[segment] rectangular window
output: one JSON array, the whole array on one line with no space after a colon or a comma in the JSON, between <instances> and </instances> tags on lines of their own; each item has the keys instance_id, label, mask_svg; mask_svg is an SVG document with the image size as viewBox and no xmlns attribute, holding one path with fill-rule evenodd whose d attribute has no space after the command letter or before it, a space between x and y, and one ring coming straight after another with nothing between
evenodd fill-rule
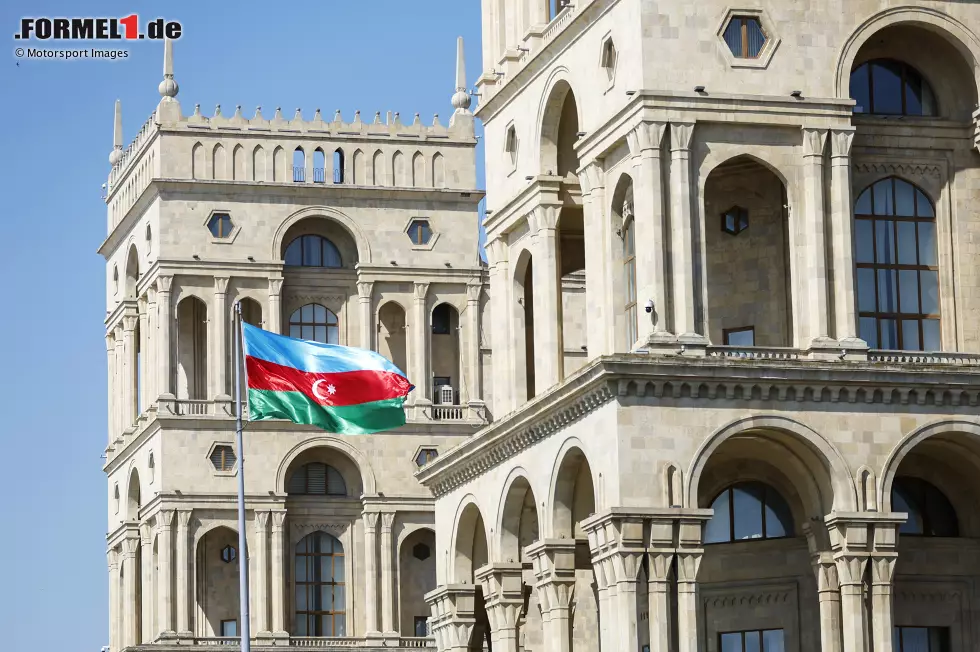
<instances>
[{"instance_id":1,"label":"rectangular window","mask_svg":"<svg viewBox=\"0 0 980 652\"><path fill-rule=\"evenodd\" d=\"M414 616L414 631L416 637L424 637L428 636L428 627L427 618L424 616Z\"/></svg>"},{"instance_id":2,"label":"rectangular window","mask_svg":"<svg viewBox=\"0 0 980 652\"><path fill-rule=\"evenodd\" d=\"M896 626L893 631L893 646L894 652L950 652L949 628L943 627L916 627Z\"/></svg>"},{"instance_id":3,"label":"rectangular window","mask_svg":"<svg viewBox=\"0 0 980 652\"><path fill-rule=\"evenodd\" d=\"M231 619L233 620L222 620L220 624L222 637L234 637L238 636L238 631L237 620Z\"/></svg>"},{"instance_id":4,"label":"rectangular window","mask_svg":"<svg viewBox=\"0 0 980 652\"><path fill-rule=\"evenodd\" d=\"M721 633L719 636L721 652L784 652L784 633L782 629L770 629L766 630L755 630Z\"/></svg>"},{"instance_id":5,"label":"rectangular window","mask_svg":"<svg viewBox=\"0 0 980 652\"><path fill-rule=\"evenodd\" d=\"M755 346L754 335L754 326L736 328L723 330L723 334L724 344L730 346L735 346L748 347Z\"/></svg>"}]
</instances>

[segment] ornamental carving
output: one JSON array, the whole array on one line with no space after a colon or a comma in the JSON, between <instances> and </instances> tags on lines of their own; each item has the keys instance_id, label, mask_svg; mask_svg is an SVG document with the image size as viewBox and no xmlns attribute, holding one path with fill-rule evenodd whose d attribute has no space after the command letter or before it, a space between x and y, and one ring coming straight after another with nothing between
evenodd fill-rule
<instances>
[{"instance_id":1,"label":"ornamental carving","mask_svg":"<svg viewBox=\"0 0 980 652\"><path fill-rule=\"evenodd\" d=\"M793 592L789 588L784 590L764 591L756 593L746 594L730 594L713 596L705 599L706 606L713 607L757 606L787 604L791 602L793 597Z\"/></svg>"},{"instance_id":2,"label":"ornamental carving","mask_svg":"<svg viewBox=\"0 0 980 652\"><path fill-rule=\"evenodd\" d=\"M859 173L865 173L908 176L913 177L930 177L936 179L942 179L942 170L939 165L931 164L880 163L879 162L871 163L855 163L854 170Z\"/></svg>"},{"instance_id":3,"label":"ornamental carving","mask_svg":"<svg viewBox=\"0 0 980 652\"><path fill-rule=\"evenodd\" d=\"M349 528L351 523L308 523L293 523L292 528L295 533L301 536L316 531L323 531L336 536L343 535Z\"/></svg>"}]
</instances>

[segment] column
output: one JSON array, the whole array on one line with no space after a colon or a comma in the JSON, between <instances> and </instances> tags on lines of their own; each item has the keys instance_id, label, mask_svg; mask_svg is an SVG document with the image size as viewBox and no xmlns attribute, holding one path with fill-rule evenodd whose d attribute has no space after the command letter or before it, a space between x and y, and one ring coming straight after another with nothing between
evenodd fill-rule
<instances>
[{"instance_id":1,"label":"column","mask_svg":"<svg viewBox=\"0 0 980 652\"><path fill-rule=\"evenodd\" d=\"M385 636L398 637L398 633L394 619L394 587L392 525L394 520L395 513L381 513L381 594L382 616L382 630Z\"/></svg>"},{"instance_id":2,"label":"column","mask_svg":"<svg viewBox=\"0 0 980 652\"><path fill-rule=\"evenodd\" d=\"M616 649L615 643L612 637L613 629L610 622L615 616L612 611L610 584L606 577L601 565L593 564L593 570L597 586L597 602L599 629L600 651L612 650Z\"/></svg>"},{"instance_id":3,"label":"column","mask_svg":"<svg viewBox=\"0 0 980 652\"><path fill-rule=\"evenodd\" d=\"M704 338L697 334L696 313L696 293L694 269L694 248L691 180L690 175L690 149L694 127L694 123L670 122L670 151L671 155L670 170L670 214L673 293L673 328L678 337L700 341Z\"/></svg>"},{"instance_id":4,"label":"column","mask_svg":"<svg viewBox=\"0 0 980 652\"><path fill-rule=\"evenodd\" d=\"M156 368L157 349L156 338L158 317L156 299L156 290L153 286L147 290L147 328L142 331L145 345L142 350L143 354L141 362L142 384L144 389L143 410L156 410L156 399L159 394L156 388L158 379Z\"/></svg>"},{"instance_id":5,"label":"column","mask_svg":"<svg viewBox=\"0 0 980 652\"><path fill-rule=\"evenodd\" d=\"M570 628L570 602L574 592L575 582L574 558L575 554L575 540L548 540L536 542L526 548L527 555L531 558L536 580L535 587L542 613L545 652L567 652L571 651Z\"/></svg>"},{"instance_id":6,"label":"column","mask_svg":"<svg viewBox=\"0 0 980 652\"><path fill-rule=\"evenodd\" d=\"M665 260L666 246L661 163L661 147L666 128L666 122L640 123L627 137L634 160L634 190L633 194L635 239L636 283L638 319L638 341L645 344L652 333L658 333L658 339L672 339L666 336L667 304L665 283L667 278ZM643 307L649 299L653 301L654 311L650 314L646 313Z\"/></svg>"},{"instance_id":7,"label":"column","mask_svg":"<svg viewBox=\"0 0 980 652\"><path fill-rule=\"evenodd\" d=\"M698 652L697 605L697 586L696 577L704 550L694 550L684 549L676 551L677 563L677 606L678 652Z\"/></svg>"},{"instance_id":8,"label":"column","mask_svg":"<svg viewBox=\"0 0 980 652\"><path fill-rule=\"evenodd\" d=\"M230 278L224 277L214 277L214 286L213 313L210 317L212 338L214 351L209 351L211 358L211 377L213 381L210 394L212 398L228 397L227 374L228 364L228 343L230 328L230 314L227 309L227 290Z\"/></svg>"},{"instance_id":9,"label":"column","mask_svg":"<svg viewBox=\"0 0 980 652\"><path fill-rule=\"evenodd\" d=\"M613 235L609 227L607 209L605 203L605 172L598 163L592 162L585 166L579 176L583 192L584 248L586 267L586 304L589 317L586 326L587 357L592 358L613 352L613 341L614 319L612 310L613 294L611 281L613 270L609 255L611 251L610 242Z\"/></svg>"},{"instance_id":10,"label":"column","mask_svg":"<svg viewBox=\"0 0 980 652\"><path fill-rule=\"evenodd\" d=\"M492 367L492 406L494 417L498 419L512 410L514 405L513 398L514 386L512 376L513 363L511 356L513 348L511 334L512 312L509 298L512 286L509 259L509 247L503 238L496 238L486 243L485 248L488 260L490 281L490 304Z\"/></svg>"},{"instance_id":11,"label":"column","mask_svg":"<svg viewBox=\"0 0 980 652\"><path fill-rule=\"evenodd\" d=\"M121 397L123 401L123 428L128 430L134 425L136 416L136 390L137 386L136 351L136 334L137 316L123 316L123 362L124 370Z\"/></svg>"},{"instance_id":12,"label":"column","mask_svg":"<svg viewBox=\"0 0 980 652\"><path fill-rule=\"evenodd\" d=\"M254 577L254 600L255 606L253 619L254 627L257 636L266 636L270 635L268 616L268 577L267 573L268 565L269 523L270 511L255 511L255 544L254 548L255 554Z\"/></svg>"},{"instance_id":13,"label":"column","mask_svg":"<svg viewBox=\"0 0 980 652\"><path fill-rule=\"evenodd\" d=\"M288 636L285 630L284 620L285 610L284 591L285 577L284 566L285 530L284 525L286 512L281 510L271 512L273 521L272 526L271 593L271 603L272 629L275 636Z\"/></svg>"},{"instance_id":14,"label":"column","mask_svg":"<svg viewBox=\"0 0 980 652\"><path fill-rule=\"evenodd\" d=\"M113 333L109 332L106 336L107 357L108 369L107 375L108 393L107 398L108 412L107 419L108 445L111 446L115 438L117 431L117 425L115 415L116 400L115 391L116 374L115 363L116 365L115 343Z\"/></svg>"},{"instance_id":15,"label":"column","mask_svg":"<svg viewBox=\"0 0 980 652\"><path fill-rule=\"evenodd\" d=\"M886 553L874 552L870 558L871 574L872 614L873 652L893 652L893 588L892 581L898 553Z\"/></svg>"},{"instance_id":16,"label":"column","mask_svg":"<svg viewBox=\"0 0 980 652\"><path fill-rule=\"evenodd\" d=\"M561 333L561 313L560 279L558 265L557 220L560 206L538 205L527 218L531 224L533 237L532 248L532 266L534 329L534 352L536 360L527 362L535 365L535 394L540 395L563 378L563 357Z\"/></svg>"},{"instance_id":17,"label":"column","mask_svg":"<svg viewBox=\"0 0 980 652\"><path fill-rule=\"evenodd\" d=\"M175 512L171 510L164 510L159 513L158 520L158 587L158 628L163 636L171 636L175 634L173 621L172 590L173 577L172 572L172 529Z\"/></svg>"},{"instance_id":18,"label":"column","mask_svg":"<svg viewBox=\"0 0 980 652\"><path fill-rule=\"evenodd\" d=\"M648 592L649 614L648 621L650 646L651 652L670 652L670 615L669 611L670 597L670 582L669 578L673 557L673 549L650 549L648 553L648 584L646 588Z\"/></svg>"},{"instance_id":19,"label":"column","mask_svg":"<svg viewBox=\"0 0 980 652\"><path fill-rule=\"evenodd\" d=\"M122 647L119 637L119 624L117 616L119 612L119 555L115 549L110 549L107 553L108 560L109 580L109 643L111 652L118 652Z\"/></svg>"},{"instance_id":20,"label":"column","mask_svg":"<svg viewBox=\"0 0 980 652\"><path fill-rule=\"evenodd\" d=\"M372 304L373 282L358 282L357 285L361 312L360 316L361 326L360 347L369 350L374 350L373 335L375 330L374 324Z\"/></svg>"},{"instance_id":21,"label":"column","mask_svg":"<svg viewBox=\"0 0 980 652\"><path fill-rule=\"evenodd\" d=\"M265 329L276 334L281 334L281 308L280 301L283 279L269 279L268 311L268 315L265 319Z\"/></svg>"},{"instance_id":22,"label":"column","mask_svg":"<svg viewBox=\"0 0 980 652\"><path fill-rule=\"evenodd\" d=\"M858 348L866 348L867 344L861 340L859 334L854 277L853 211L851 179L851 160L850 155L854 132L853 128L843 130L835 129L830 133L831 147L831 218L835 335L842 344Z\"/></svg>"},{"instance_id":23,"label":"column","mask_svg":"<svg viewBox=\"0 0 980 652\"><path fill-rule=\"evenodd\" d=\"M866 647L863 590L863 579L867 556L862 554L838 553L835 557L840 588L841 598L841 620L842 646L843 652L866 652ZM888 637L891 641L891 632Z\"/></svg>"},{"instance_id":24,"label":"column","mask_svg":"<svg viewBox=\"0 0 980 652\"><path fill-rule=\"evenodd\" d=\"M191 543L189 539L189 524L192 510L178 510L177 514L178 520L176 547L176 578L177 632L179 636L191 636L189 615L190 611L190 600L193 589L190 573L189 555Z\"/></svg>"},{"instance_id":25,"label":"column","mask_svg":"<svg viewBox=\"0 0 980 652\"><path fill-rule=\"evenodd\" d=\"M482 404L483 397L480 348L480 299L482 292L482 283L471 283L466 286L467 298L466 318L467 353L463 364L466 370L466 376L469 381L467 389L467 402L471 404L475 402Z\"/></svg>"},{"instance_id":26,"label":"column","mask_svg":"<svg viewBox=\"0 0 980 652\"><path fill-rule=\"evenodd\" d=\"M114 392L113 399L115 430L113 434L115 438L121 438L124 430L128 427L125 424L125 385L124 344L124 332L121 324L117 324L113 331L115 348L114 363Z\"/></svg>"},{"instance_id":27,"label":"column","mask_svg":"<svg viewBox=\"0 0 980 652\"><path fill-rule=\"evenodd\" d=\"M431 631L436 643L436 649L440 652L467 652L470 648L470 640L473 636L476 622L474 609L477 598L476 587L472 585L443 585L425 595L425 600L430 606L432 615L429 620Z\"/></svg>"},{"instance_id":28,"label":"column","mask_svg":"<svg viewBox=\"0 0 980 652\"><path fill-rule=\"evenodd\" d=\"M428 371L427 348L429 324L426 301L429 284L417 281L414 285L414 301L412 325L410 329L412 357L410 381L415 385L415 403L421 402L426 403L431 395L431 378Z\"/></svg>"},{"instance_id":29,"label":"column","mask_svg":"<svg viewBox=\"0 0 980 652\"><path fill-rule=\"evenodd\" d=\"M841 594L836 565L830 553L823 553L813 563L817 583L820 621L821 645L821 652L841 652Z\"/></svg>"},{"instance_id":30,"label":"column","mask_svg":"<svg viewBox=\"0 0 980 652\"><path fill-rule=\"evenodd\" d=\"M828 130L803 128L803 182L805 197L801 234L802 260L798 259L802 273L798 275L803 296L798 332L805 334L801 345L806 347L825 346L829 343L828 310L828 278L826 260L826 227L825 222L823 156Z\"/></svg>"},{"instance_id":31,"label":"column","mask_svg":"<svg viewBox=\"0 0 980 652\"><path fill-rule=\"evenodd\" d=\"M139 638L140 642L152 641L156 633L153 629L155 615L153 611L153 577L152 530L149 525L142 525L140 529L140 537L141 575L139 592L141 612Z\"/></svg>"},{"instance_id":32,"label":"column","mask_svg":"<svg viewBox=\"0 0 980 652\"><path fill-rule=\"evenodd\" d=\"M158 334L156 364L158 372L156 388L159 396L173 397L172 374L171 327L173 320L173 310L171 304L171 287L173 278L169 276L160 276L156 279L158 311Z\"/></svg>"},{"instance_id":33,"label":"column","mask_svg":"<svg viewBox=\"0 0 980 652\"><path fill-rule=\"evenodd\" d=\"M137 351L134 355L134 374L136 398L136 406L134 410L134 422L146 409L148 404L147 395L146 371L148 346L147 346L149 327L148 303L146 298L140 298L137 303L138 307L138 314L139 336L136 341ZM136 360L140 362L136 365Z\"/></svg>"},{"instance_id":34,"label":"column","mask_svg":"<svg viewBox=\"0 0 980 652\"><path fill-rule=\"evenodd\" d=\"M482 587L490 629L492 646L495 652L518 652L517 623L523 604L522 564L518 562L495 563L482 567L475 578Z\"/></svg>"},{"instance_id":35,"label":"column","mask_svg":"<svg viewBox=\"0 0 980 652\"><path fill-rule=\"evenodd\" d=\"M120 646L125 647L138 644L136 601L136 593L137 569L136 558L139 538L127 538L122 541L122 571L123 575L122 592L122 607L123 629Z\"/></svg>"},{"instance_id":36,"label":"column","mask_svg":"<svg viewBox=\"0 0 980 652\"><path fill-rule=\"evenodd\" d=\"M377 529L378 513L364 512L363 517L365 536L365 604L366 636L371 637L378 637L382 634L378 630L377 597L377 583L378 579L377 566Z\"/></svg>"}]
</instances>

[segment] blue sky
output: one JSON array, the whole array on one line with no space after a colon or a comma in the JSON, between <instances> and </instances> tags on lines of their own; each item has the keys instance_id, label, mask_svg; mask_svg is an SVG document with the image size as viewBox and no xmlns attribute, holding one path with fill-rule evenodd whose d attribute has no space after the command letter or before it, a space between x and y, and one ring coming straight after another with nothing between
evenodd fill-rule
<instances>
[{"instance_id":1,"label":"blue sky","mask_svg":"<svg viewBox=\"0 0 980 652\"><path fill-rule=\"evenodd\" d=\"M0 32L7 41L7 53L0 56L0 135L3 154L0 172L4 202L0 217L0 268L6 309L0 331L8 345L2 377L4 406L0 437L0 492L7 508L0 514L0 623L6 650L95 652L108 642L108 578L105 554L106 494L101 456L106 443L106 367L104 333L104 263L96 250L105 238L106 210L99 193L108 173L114 99L122 99L125 145L155 108L162 71L162 44L149 40L123 45L130 57L115 61L17 60L12 36L22 16L125 16L132 13L181 21L185 33L175 45L175 73L185 114L199 102L206 116L219 104L227 115L240 103L247 118L259 104L268 118L279 105L287 118L300 106L308 119L319 106L328 120L339 107L348 121L359 108L365 117L391 109L411 118L418 111L427 124L437 112L445 125L452 111L456 35L466 38L468 80L471 87L480 69L480 3L475 0L427 0L423 3L324 1L312 4L155 2L152 14L140 11L147 4L134 2L11 0L0 4ZM49 48L87 47L81 44L47 42ZM478 178L483 181L482 148L478 153Z\"/></svg>"}]
</instances>

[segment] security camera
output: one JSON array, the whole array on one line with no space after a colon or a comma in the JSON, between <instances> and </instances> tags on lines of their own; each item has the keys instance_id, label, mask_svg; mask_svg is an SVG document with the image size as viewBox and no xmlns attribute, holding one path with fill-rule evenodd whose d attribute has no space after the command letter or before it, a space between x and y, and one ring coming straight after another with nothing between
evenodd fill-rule
<instances>
[{"instance_id":1,"label":"security camera","mask_svg":"<svg viewBox=\"0 0 980 652\"><path fill-rule=\"evenodd\" d=\"M650 313L652 313L654 309L654 302L651 300L647 300L645 304L645 312Z\"/></svg>"}]
</instances>

